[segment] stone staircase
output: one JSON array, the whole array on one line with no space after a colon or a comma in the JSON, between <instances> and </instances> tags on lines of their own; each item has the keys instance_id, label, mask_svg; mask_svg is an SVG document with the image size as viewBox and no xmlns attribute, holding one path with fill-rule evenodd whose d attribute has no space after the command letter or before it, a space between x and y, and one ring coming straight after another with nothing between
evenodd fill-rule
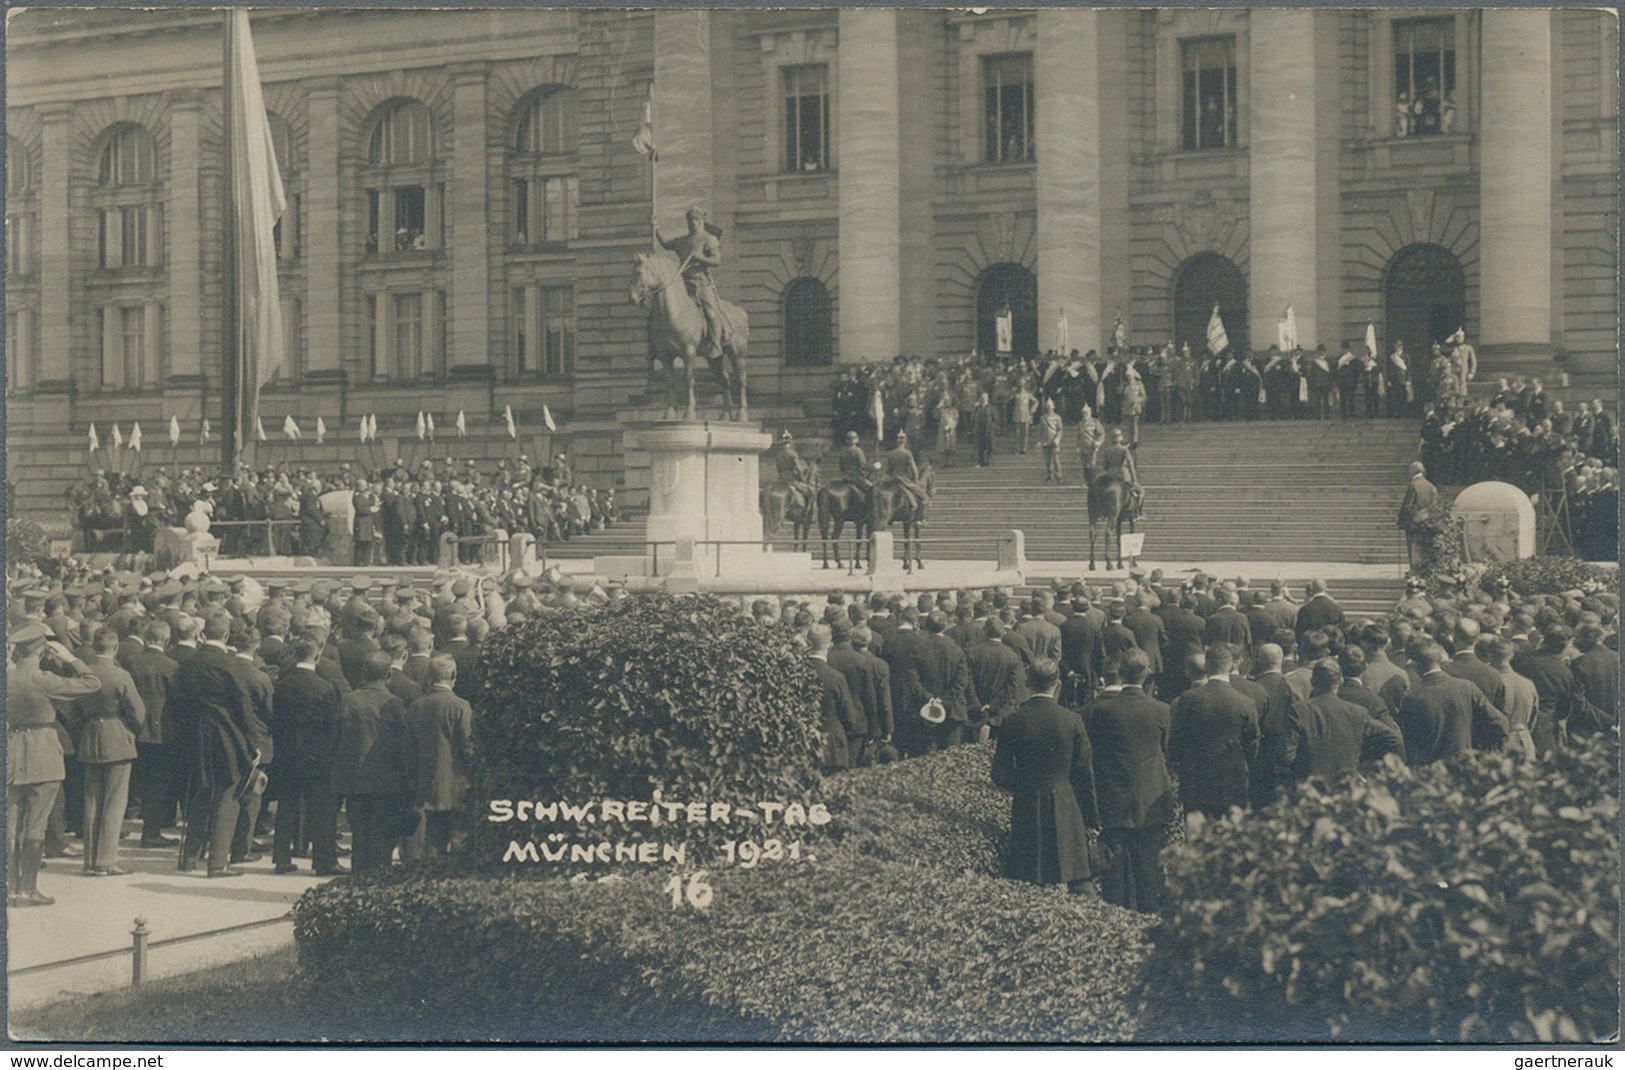
<instances>
[{"instance_id":1,"label":"stone staircase","mask_svg":"<svg viewBox=\"0 0 1625 1070\"><path fill-rule=\"evenodd\" d=\"M1144 558L1151 561L1322 561L1384 564L1402 561L1405 548L1394 523L1417 438L1414 422L1402 420L1156 425L1143 428L1137 456L1140 478L1148 493ZM1063 458L1063 483L1044 484L1042 451L1016 454L1011 440L998 442L991 467L982 470L965 464L937 468L937 492L927 536L944 540L938 556L954 557L954 543L977 534L1019 528L1025 532L1028 560L1080 560L1088 557L1087 509L1073 433Z\"/></svg>"}]
</instances>

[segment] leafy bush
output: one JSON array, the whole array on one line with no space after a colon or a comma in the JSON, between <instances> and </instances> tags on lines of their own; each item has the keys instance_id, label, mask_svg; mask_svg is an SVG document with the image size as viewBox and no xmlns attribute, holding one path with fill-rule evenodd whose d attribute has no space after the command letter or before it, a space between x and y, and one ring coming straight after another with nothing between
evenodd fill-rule
<instances>
[{"instance_id":1,"label":"leafy bush","mask_svg":"<svg viewBox=\"0 0 1625 1070\"><path fill-rule=\"evenodd\" d=\"M665 799L816 800L821 786L818 684L806 658L782 630L762 627L715 597L654 592L609 603L560 611L493 633L483 646L476 683L474 745L478 760L476 802L493 797L550 801L648 800L657 792ZM598 822L595 831L636 842L648 832L647 826ZM509 830L481 821L482 834L507 836Z\"/></svg>"},{"instance_id":2,"label":"leafy bush","mask_svg":"<svg viewBox=\"0 0 1625 1070\"><path fill-rule=\"evenodd\" d=\"M1492 1042L1589 1042L1614 1034L1619 1026L1618 736L1595 738L1583 751L1551 753L1536 765L1493 754L1412 770L1393 762L1372 780L1329 789L1314 781L1294 796L1239 821L1215 821L1169 857L1169 913L1146 967L1146 1006L1158 1015L1140 1033L1177 1039Z\"/></svg>"},{"instance_id":3,"label":"leafy bush","mask_svg":"<svg viewBox=\"0 0 1625 1070\"><path fill-rule=\"evenodd\" d=\"M1608 592L1617 594L1619 590L1619 569L1571 558L1537 556L1523 560L1494 565L1485 572L1480 582L1484 590L1493 592L1504 578L1510 584L1511 589L1521 595L1557 594L1576 589L1588 592Z\"/></svg>"},{"instance_id":4,"label":"leafy bush","mask_svg":"<svg viewBox=\"0 0 1625 1070\"><path fill-rule=\"evenodd\" d=\"M23 518L6 518L6 560L14 565L41 563L47 556L49 551L49 537L41 525L34 521Z\"/></svg>"},{"instance_id":5,"label":"leafy bush","mask_svg":"<svg viewBox=\"0 0 1625 1070\"><path fill-rule=\"evenodd\" d=\"M1050 888L999 880L997 844L1007 833L1009 799L990 788L991 744L831 778L828 797L836 819L812 845L814 860L714 869L710 908L673 907L664 869L620 878L530 881L407 871L332 883L308 892L295 909L301 966L328 1004L350 1006L358 1018L416 1008L419 1032L398 1039L659 1040L839 1042L1125 1040L1133 1035L1133 1007L1126 1001L1146 953L1146 917Z\"/></svg>"}]
</instances>

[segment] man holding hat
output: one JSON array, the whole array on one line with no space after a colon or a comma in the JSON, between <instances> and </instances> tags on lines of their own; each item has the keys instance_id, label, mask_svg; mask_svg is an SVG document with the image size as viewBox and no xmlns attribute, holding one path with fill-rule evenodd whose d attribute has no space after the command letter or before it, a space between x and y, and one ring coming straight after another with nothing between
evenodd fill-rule
<instances>
[{"instance_id":1,"label":"man holding hat","mask_svg":"<svg viewBox=\"0 0 1625 1070\"><path fill-rule=\"evenodd\" d=\"M60 644L48 640L48 631L42 623L31 622L9 633L14 655L6 680L8 839L8 904L19 907L51 905L55 900L38 892L37 884L47 823L65 774L55 702L71 700L97 691L102 684L86 665ZM66 668L68 676L41 667L48 650L56 667Z\"/></svg>"}]
</instances>

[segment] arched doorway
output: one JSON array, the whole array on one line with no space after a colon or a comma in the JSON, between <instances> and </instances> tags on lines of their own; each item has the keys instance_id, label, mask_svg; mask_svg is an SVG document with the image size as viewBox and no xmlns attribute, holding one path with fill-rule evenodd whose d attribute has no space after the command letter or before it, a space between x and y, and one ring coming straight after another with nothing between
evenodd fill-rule
<instances>
[{"instance_id":1,"label":"arched doorway","mask_svg":"<svg viewBox=\"0 0 1625 1070\"><path fill-rule=\"evenodd\" d=\"M1384 284L1386 337L1383 344L1391 349L1395 340L1403 340L1407 352L1418 359L1428 354L1433 343L1442 341L1466 324L1466 287L1464 271L1455 256L1438 244L1420 243L1402 248L1389 263Z\"/></svg>"},{"instance_id":2,"label":"arched doorway","mask_svg":"<svg viewBox=\"0 0 1625 1070\"><path fill-rule=\"evenodd\" d=\"M1232 349L1240 356L1249 352L1247 290L1246 277L1232 261L1218 253L1204 252L1190 257L1176 271L1173 285L1174 337L1176 344L1188 343L1193 356L1200 357L1208 352L1207 331L1213 308L1217 305Z\"/></svg>"},{"instance_id":3,"label":"arched doorway","mask_svg":"<svg viewBox=\"0 0 1625 1070\"><path fill-rule=\"evenodd\" d=\"M985 356L997 355L997 316L1008 306L1012 319L1012 357L1036 355L1038 351L1038 319L1037 280L1033 273L1018 263L1001 263L988 268L978 279L976 287L976 344L978 352Z\"/></svg>"}]
</instances>

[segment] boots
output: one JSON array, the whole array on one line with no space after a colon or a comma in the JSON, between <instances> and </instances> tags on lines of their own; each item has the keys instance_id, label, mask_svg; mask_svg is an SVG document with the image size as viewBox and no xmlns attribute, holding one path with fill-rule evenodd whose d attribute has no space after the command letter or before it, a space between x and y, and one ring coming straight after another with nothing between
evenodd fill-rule
<instances>
[{"instance_id":1,"label":"boots","mask_svg":"<svg viewBox=\"0 0 1625 1070\"><path fill-rule=\"evenodd\" d=\"M21 849L19 881L19 891L12 903L19 907L46 906L54 904L55 900L38 892L37 882L43 851L43 842L39 840L25 840Z\"/></svg>"}]
</instances>

